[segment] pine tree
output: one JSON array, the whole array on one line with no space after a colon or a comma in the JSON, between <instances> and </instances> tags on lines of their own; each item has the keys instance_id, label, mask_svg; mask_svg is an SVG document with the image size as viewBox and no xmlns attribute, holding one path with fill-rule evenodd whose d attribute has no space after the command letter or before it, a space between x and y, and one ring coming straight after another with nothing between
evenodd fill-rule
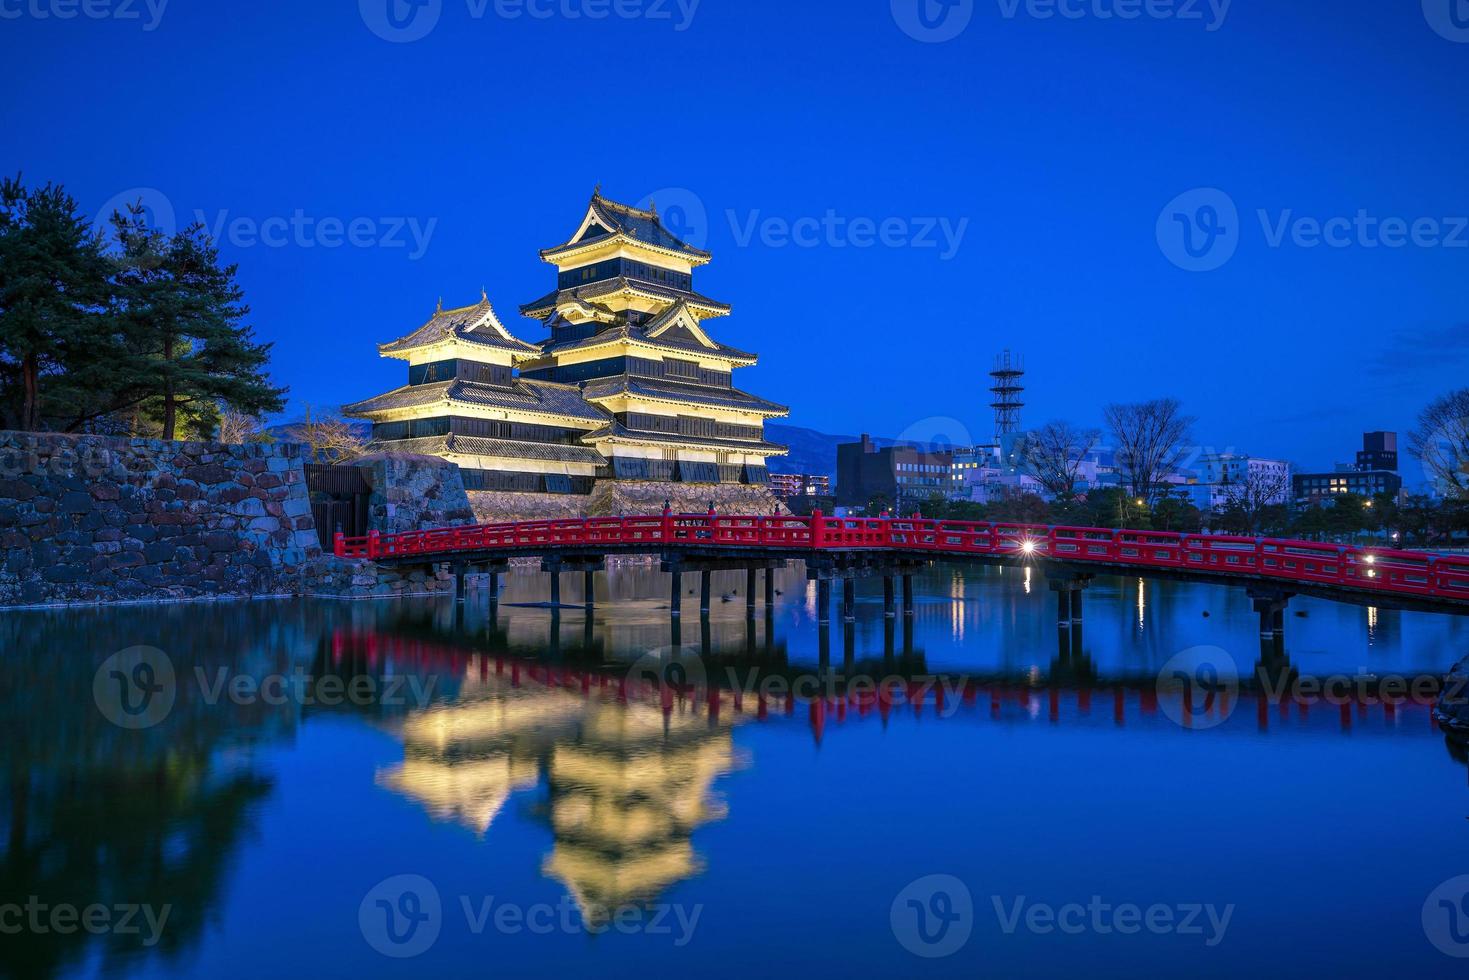
<instances>
[{"instance_id":1,"label":"pine tree","mask_svg":"<svg viewBox=\"0 0 1469 980\"><path fill-rule=\"evenodd\" d=\"M109 268L99 239L63 188L49 184L38 190L26 190L20 176L0 181L0 370L4 370L4 414L8 424L30 431L42 427L48 403L59 406L68 400L61 387L95 393L111 389L107 368L115 338L107 317Z\"/></svg>"},{"instance_id":2,"label":"pine tree","mask_svg":"<svg viewBox=\"0 0 1469 980\"><path fill-rule=\"evenodd\" d=\"M124 369L129 383L142 394L142 414L157 419L162 439L173 439L182 427L211 432L217 422L217 403L222 401L249 415L281 410L287 389L272 386L265 372L271 344L255 342L253 329L244 322L250 312L236 279L237 265L220 266L218 250L199 223L168 237L145 224L141 208L131 208L128 214L112 218L121 257L115 284L119 301L120 330L128 352Z\"/></svg>"}]
</instances>

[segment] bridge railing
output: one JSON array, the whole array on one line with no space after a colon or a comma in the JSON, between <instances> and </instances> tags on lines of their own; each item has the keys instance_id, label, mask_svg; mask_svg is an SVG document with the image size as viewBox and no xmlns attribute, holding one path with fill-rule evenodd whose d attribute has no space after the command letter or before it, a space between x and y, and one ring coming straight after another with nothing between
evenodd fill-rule
<instances>
[{"instance_id":1,"label":"bridge railing","mask_svg":"<svg viewBox=\"0 0 1469 980\"><path fill-rule=\"evenodd\" d=\"M377 560L519 550L685 546L736 547L799 551L864 549L935 554L969 554L1196 571L1211 574L1238 574L1298 583L1347 586L1359 590L1469 601L1469 556L1447 556L1393 549L1363 548L1294 540L1139 530L931 520L915 517L830 517L817 513L810 517L697 514L593 518L492 524L348 538L337 534L334 552L341 557Z\"/></svg>"}]
</instances>

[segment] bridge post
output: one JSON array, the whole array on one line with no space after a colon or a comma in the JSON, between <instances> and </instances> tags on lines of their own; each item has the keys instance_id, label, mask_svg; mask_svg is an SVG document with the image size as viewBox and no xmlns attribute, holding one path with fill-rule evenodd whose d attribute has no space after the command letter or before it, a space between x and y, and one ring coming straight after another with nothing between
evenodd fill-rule
<instances>
[{"instance_id":1,"label":"bridge post","mask_svg":"<svg viewBox=\"0 0 1469 980\"><path fill-rule=\"evenodd\" d=\"M1072 589L1071 598L1071 623L1078 626L1082 623L1083 617L1083 602L1084 588Z\"/></svg>"},{"instance_id":2,"label":"bridge post","mask_svg":"<svg viewBox=\"0 0 1469 980\"><path fill-rule=\"evenodd\" d=\"M830 623L831 587L830 578L819 578L817 583L818 587L818 598L817 602L818 622L822 624Z\"/></svg>"},{"instance_id":3,"label":"bridge post","mask_svg":"<svg viewBox=\"0 0 1469 980\"><path fill-rule=\"evenodd\" d=\"M456 602L465 602L467 598L467 585L466 581L467 569L467 564L461 561L452 564L451 568L455 584L455 594Z\"/></svg>"},{"instance_id":4,"label":"bridge post","mask_svg":"<svg viewBox=\"0 0 1469 980\"><path fill-rule=\"evenodd\" d=\"M499 600L499 571L492 565L488 571L488 587L489 599L492 604L497 604Z\"/></svg>"},{"instance_id":5,"label":"bridge post","mask_svg":"<svg viewBox=\"0 0 1469 980\"><path fill-rule=\"evenodd\" d=\"M707 617L710 613L711 599L711 582L712 572L706 569L700 573L701 578L700 609L701 616Z\"/></svg>"},{"instance_id":6,"label":"bridge post","mask_svg":"<svg viewBox=\"0 0 1469 980\"><path fill-rule=\"evenodd\" d=\"M855 621L855 579L849 575L843 578L843 621L850 623Z\"/></svg>"},{"instance_id":7,"label":"bridge post","mask_svg":"<svg viewBox=\"0 0 1469 980\"><path fill-rule=\"evenodd\" d=\"M550 592L550 602L553 608L559 608L561 604L561 576L559 568L551 569Z\"/></svg>"},{"instance_id":8,"label":"bridge post","mask_svg":"<svg viewBox=\"0 0 1469 980\"><path fill-rule=\"evenodd\" d=\"M895 618L896 614L895 601L895 584L893 576L889 574L884 576L884 614L885 618L890 619Z\"/></svg>"},{"instance_id":9,"label":"bridge post","mask_svg":"<svg viewBox=\"0 0 1469 980\"><path fill-rule=\"evenodd\" d=\"M747 618L753 618L755 614L756 603L757 569L752 567L746 570L746 610Z\"/></svg>"},{"instance_id":10,"label":"bridge post","mask_svg":"<svg viewBox=\"0 0 1469 980\"><path fill-rule=\"evenodd\" d=\"M585 605L588 610L595 608L595 571L587 568L584 572Z\"/></svg>"},{"instance_id":11,"label":"bridge post","mask_svg":"<svg viewBox=\"0 0 1469 980\"><path fill-rule=\"evenodd\" d=\"M914 613L913 582L913 577L910 573L902 575L903 611L904 617L912 617Z\"/></svg>"},{"instance_id":12,"label":"bridge post","mask_svg":"<svg viewBox=\"0 0 1469 980\"><path fill-rule=\"evenodd\" d=\"M1066 588L1054 588L1058 602L1058 628L1069 629L1071 622L1071 602L1072 592Z\"/></svg>"},{"instance_id":13,"label":"bridge post","mask_svg":"<svg viewBox=\"0 0 1469 980\"><path fill-rule=\"evenodd\" d=\"M682 572L676 568L670 571L671 582L670 605L671 616L677 618L681 616L682 590Z\"/></svg>"},{"instance_id":14,"label":"bridge post","mask_svg":"<svg viewBox=\"0 0 1469 980\"><path fill-rule=\"evenodd\" d=\"M774 593L775 592L774 567L768 567L765 571L764 585L765 593L764 602L768 611L774 608Z\"/></svg>"}]
</instances>

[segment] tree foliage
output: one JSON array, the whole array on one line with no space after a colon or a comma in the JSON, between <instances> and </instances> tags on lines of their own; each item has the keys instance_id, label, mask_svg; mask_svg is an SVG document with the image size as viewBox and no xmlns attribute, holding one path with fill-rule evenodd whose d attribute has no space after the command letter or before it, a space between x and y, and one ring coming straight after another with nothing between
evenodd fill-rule
<instances>
[{"instance_id":1,"label":"tree foliage","mask_svg":"<svg viewBox=\"0 0 1469 980\"><path fill-rule=\"evenodd\" d=\"M27 190L19 177L0 182L0 411L6 425L29 430L44 428L160 436L211 435L220 423L221 402L248 416L279 410L286 391L271 384L265 372L271 346L255 341L234 265L221 265L217 249L199 224L169 236L146 225L141 204L111 216L111 239L99 236L60 186Z\"/></svg>"}]
</instances>

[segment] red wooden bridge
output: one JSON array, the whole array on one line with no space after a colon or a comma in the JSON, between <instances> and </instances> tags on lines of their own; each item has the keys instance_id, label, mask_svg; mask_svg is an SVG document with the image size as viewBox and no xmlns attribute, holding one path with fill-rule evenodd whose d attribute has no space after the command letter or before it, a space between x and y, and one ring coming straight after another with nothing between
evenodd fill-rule
<instances>
[{"instance_id":1,"label":"red wooden bridge","mask_svg":"<svg viewBox=\"0 0 1469 980\"><path fill-rule=\"evenodd\" d=\"M1168 532L899 518L781 517L728 516L713 514L594 518L480 525L335 539L335 555L393 564L451 563L459 567L501 567L511 557L541 556L548 570L559 570L563 561L587 563L615 553L660 553L668 570L729 567L769 567L772 563L796 558L822 570L821 583L858 574L910 575L913 567L938 560L1037 565L1060 579L1085 580L1095 574L1136 574L1193 579L1268 588L1284 597L1303 592L1348 602L1469 612L1469 557L1293 540Z\"/></svg>"}]
</instances>

